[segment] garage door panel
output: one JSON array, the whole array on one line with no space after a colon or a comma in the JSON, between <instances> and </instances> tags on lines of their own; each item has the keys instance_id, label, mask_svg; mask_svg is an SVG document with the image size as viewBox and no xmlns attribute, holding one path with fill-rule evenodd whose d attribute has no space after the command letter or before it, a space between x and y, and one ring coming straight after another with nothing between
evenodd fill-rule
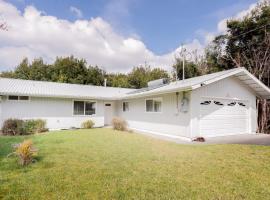
<instances>
[{"instance_id":1,"label":"garage door panel","mask_svg":"<svg viewBox=\"0 0 270 200\"><path fill-rule=\"evenodd\" d=\"M203 136L212 136L227 135L247 133L248 129L248 107L247 101L220 100L210 99L206 99L212 103L206 105L200 105L200 134ZM218 101L219 106L213 102Z\"/></svg>"}]
</instances>

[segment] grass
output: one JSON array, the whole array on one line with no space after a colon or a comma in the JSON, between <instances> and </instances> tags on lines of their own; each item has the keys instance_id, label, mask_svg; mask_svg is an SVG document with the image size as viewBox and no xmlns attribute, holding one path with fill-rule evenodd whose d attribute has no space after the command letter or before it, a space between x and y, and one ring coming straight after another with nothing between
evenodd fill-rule
<instances>
[{"instance_id":1,"label":"grass","mask_svg":"<svg viewBox=\"0 0 270 200\"><path fill-rule=\"evenodd\" d=\"M103 199L226 199L270 199L270 147L262 146L236 145L200 145L196 146L176 144L130 133L117 132L110 129L95 129L91 130L61 131L47 134L22 137L0 137L0 199ZM15 158L6 158L7 154L11 152L11 144L19 142L26 138L31 138L39 151L37 162L27 167L22 167L17 165Z\"/></svg>"}]
</instances>

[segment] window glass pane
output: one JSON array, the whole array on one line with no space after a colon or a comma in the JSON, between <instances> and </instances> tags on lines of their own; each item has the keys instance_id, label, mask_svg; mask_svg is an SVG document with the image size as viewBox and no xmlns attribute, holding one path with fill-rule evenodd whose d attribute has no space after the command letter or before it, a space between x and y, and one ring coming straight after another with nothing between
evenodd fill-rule
<instances>
[{"instance_id":1,"label":"window glass pane","mask_svg":"<svg viewBox=\"0 0 270 200\"><path fill-rule=\"evenodd\" d=\"M91 115L95 114L95 104L97 103L93 102L85 102L85 115Z\"/></svg>"},{"instance_id":2,"label":"window glass pane","mask_svg":"<svg viewBox=\"0 0 270 200\"><path fill-rule=\"evenodd\" d=\"M152 112L153 110L153 100L146 100L146 111L148 112Z\"/></svg>"},{"instance_id":3,"label":"window glass pane","mask_svg":"<svg viewBox=\"0 0 270 200\"><path fill-rule=\"evenodd\" d=\"M29 96L19 96L19 100L29 100Z\"/></svg>"},{"instance_id":4,"label":"window glass pane","mask_svg":"<svg viewBox=\"0 0 270 200\"><path fill-rule=\"evenodd\" d=\"M84 102L82 101L74 101L74 112L73 110L74 115L84 115Z\"/></svg>"},{"instance_id":5,"label":"window glass pane","mask_svg":"<svg viewBox=\"0 0 270 200\"><path fill-rule=\"evenodd\" d=\"M127 102L123 102L123 109L124 113L125 111L129 111L129 103Z\"/></svg>"},{"instance_id":6,"label":"window glass pane","mask_svg":"<svg viewBox=\"0 0 270 200\"><path fill-rule=\"evenodd\" d=\"M9 100L18 100L18 96L9 96L9 98L8 96Z\"/></svg>"},{"instance_id":7,"label":"window glass pane","mask_svg":"<svg viewBox=\"0 0 270 200\"><path fill-rule=\"evenodd\" d=\"M157 112L161 112L161 101L154 101L154 111Z\"/></svg>"}]
</instances>

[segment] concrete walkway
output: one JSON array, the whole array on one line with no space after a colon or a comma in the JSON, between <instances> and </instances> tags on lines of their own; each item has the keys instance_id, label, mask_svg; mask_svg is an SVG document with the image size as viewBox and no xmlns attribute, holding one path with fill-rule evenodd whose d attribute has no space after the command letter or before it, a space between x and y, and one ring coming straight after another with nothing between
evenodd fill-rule
<instances>
[{"instance_id":1,"label":"concrete walkway","mask_svg":"<svg viewBox=\"0 0 270 200\"><path fill-rule=\"evenodd\" d=\"M243 135L225 136L221 137L209 138L206 139L206 143L209 144L241 144L260 145L265 145L270 146L270 134L243 134Z\"/></svg>"}]
</instances>

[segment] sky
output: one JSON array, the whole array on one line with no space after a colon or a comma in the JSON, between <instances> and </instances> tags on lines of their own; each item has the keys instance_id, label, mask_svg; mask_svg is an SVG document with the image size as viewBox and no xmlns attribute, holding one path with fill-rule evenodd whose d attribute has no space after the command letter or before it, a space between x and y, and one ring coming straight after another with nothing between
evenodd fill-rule
<instances>
[{"instance_id":1,"label":"sky","mask_svg":"<svg viewBox=\"0 0 270 200\"><path fill-rule=\"evenodd\" d=\"M66 56L73 55L87 60L88 64L97 65L110 72L128 72L135 66L147 63L154 67L160 67L169 71L175 59L179 54L182 44L190 52L195 50L201 55L204 49L215 36L226 32L226 20L233 18L241 18L256 5L257 0L169 0L165 1L147 0L5 0L0 0L0 21L7 23L8 31L0 31L0 71L14 69L25 56L30 60L41 57L48 63L53 62L57 56Z\"/></svg>"}]
</instances>

